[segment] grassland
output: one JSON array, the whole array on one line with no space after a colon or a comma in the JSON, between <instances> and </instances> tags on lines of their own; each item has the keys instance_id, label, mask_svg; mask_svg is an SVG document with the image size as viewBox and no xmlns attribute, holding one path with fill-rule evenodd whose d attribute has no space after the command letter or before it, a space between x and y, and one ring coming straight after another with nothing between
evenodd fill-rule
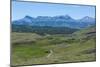
<instances>
[{"instance_id":1,"label":"grassland","mask_svg":"<svg viewBox=\"0 0 100 67\"><path fill-rule=\"evenodd\" d=\"M59 63L76 62L91 61L95 61L96 59L96 55L95 57L96 51L96 36L95 27L91 27L93 28L88 28L74 33L69 35L65 34L58 34L50 35L48 34L44 35L40 35L33 33L22 33L12 32L11 38L12 50L11 65L21 65L38 64L44 64Z\"/></svg>"}]
</instances>

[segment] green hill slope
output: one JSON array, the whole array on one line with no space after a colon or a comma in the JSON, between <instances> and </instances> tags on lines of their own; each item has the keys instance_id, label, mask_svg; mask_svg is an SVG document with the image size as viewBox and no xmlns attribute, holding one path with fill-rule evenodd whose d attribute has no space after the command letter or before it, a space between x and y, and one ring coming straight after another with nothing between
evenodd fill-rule
<instances>
[{"instance_id":1,"label":"green hill slope","mask_svg":"<svg viewBox=\"0 0 100 67\"><path fill-rule=\"evenodd\" d=\"M95 61L96 55L95 57L96 51L96 33L95 26L91 26L93 27L90 27L86 29L81 30L69 35L62 34L46 35L40 35L33 33L22 33L12 32L12 65L20 65L37 64L49 64L54 63L75 62L93 61Z\"/></svg>"}]
</instances>

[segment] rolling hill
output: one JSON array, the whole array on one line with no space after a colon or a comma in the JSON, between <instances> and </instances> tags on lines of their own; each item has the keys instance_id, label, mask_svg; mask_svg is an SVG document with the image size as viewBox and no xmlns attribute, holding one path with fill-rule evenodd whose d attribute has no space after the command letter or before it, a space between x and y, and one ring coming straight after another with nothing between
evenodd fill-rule
<instances>
[{"instance_id":1,"label":"rolling hill","mask_svg":"<svg viewBox=\"0 0 100 67\"><path fill-rule=\"evenodd\" d=\"M38 64L46 64L57 63L61 63L78 62L95 61L96 59L96 33L95 26L93 26L83 29L80 30L73 33L74 34L67 35L61 34L45 35L44 36L34 33L23 33L13 32L12 35L12 61L11 65L15 66L20 65Z\"/></svg>"}]
</instances>

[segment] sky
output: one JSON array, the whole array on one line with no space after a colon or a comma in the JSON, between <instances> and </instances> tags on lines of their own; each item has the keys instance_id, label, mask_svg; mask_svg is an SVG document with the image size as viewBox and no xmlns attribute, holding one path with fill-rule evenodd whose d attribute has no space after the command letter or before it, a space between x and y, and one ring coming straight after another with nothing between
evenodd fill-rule
<instances>
[{"instance_id":1,"label":"sky","mask_svg":"<svg viewBox=\"0 0 100 67\"><path fill-rule=\"evenodd\" d=\"M55 16L64 15L68 15L73 18L76 19L80 19L86 16L92 17L95 18L95 6L88 6L84 5L86 6L80 5L73 5L65 4L67 5L63 4L58 4L44 3L29 2L25 2L13 1L12 4L12 20L17 20L23 18L27 15L32 17L43 16Z\"/></svg>"}]
</instances>

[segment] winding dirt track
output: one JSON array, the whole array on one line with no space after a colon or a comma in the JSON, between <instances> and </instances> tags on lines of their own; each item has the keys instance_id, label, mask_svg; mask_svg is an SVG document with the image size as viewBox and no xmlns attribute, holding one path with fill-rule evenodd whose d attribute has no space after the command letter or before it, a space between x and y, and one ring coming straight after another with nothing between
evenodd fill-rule
<instances>
[{"instance_id":1,"label":"winding dirt track","mask_svg":"<svg viewBox=\"0 0 100 67\"><path fill-rule=\"evenodd\" d=\"M47 58L51 56L53 53L53 51L51 49L50 52L47 56Z\"/></svg>"}]
</instances>

